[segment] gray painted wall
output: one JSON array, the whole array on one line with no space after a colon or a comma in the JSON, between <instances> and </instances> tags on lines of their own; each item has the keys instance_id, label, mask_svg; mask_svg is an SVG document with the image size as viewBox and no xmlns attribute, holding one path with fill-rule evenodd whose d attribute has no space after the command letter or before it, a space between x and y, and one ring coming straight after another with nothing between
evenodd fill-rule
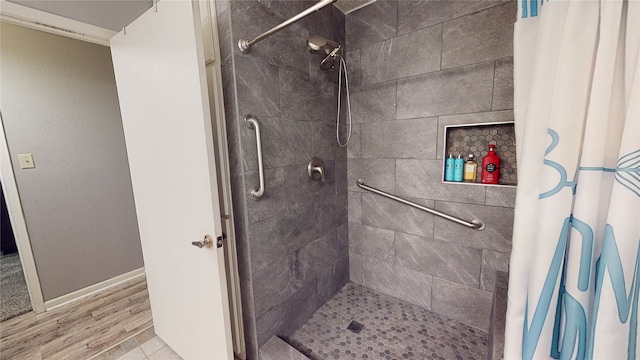
<instances>
[{"instance_id":1,"label":"gray painted wall","mask_svg":"<svg viewBox=\"0 0 640 360\"><path fill-rule=\"evenodd\" d=\"M223 83L230 156L230 162L247 350L249 358L257 360L257 348L274 335L288 335L298 328L323 304L348 281L346 151L337 145L335 139L335 108L337 71L323 72L318 68L321 56L308 53L306 41L309 32L344 42L344 15L330 7L256 44L249 54L242 54L235 45L239 38L252 38L312 5L315 1L217 1L218 27L221 40ZM247 114L254 114L261 124L266 182L265 196L256 202L248 192L258 185L255 132L244 125L243 120ZM306 165L314 155L324 159L327 179L324 183L311 181L306 174Z\"/></svg>"},{"instance_id":2,"label":"gray painted wall","mask_svg":"<svg viewBox=\"0 0 640 360\"><path fill-rule=\"evenodd\" d=\"M348 148L350 279L355 282L413 303L484 330L488 330L495 270L507 271L510 253L515 188L442 183L443 129L445 125L513 120L512 56L513 26L516 16L516 2L464 1L380 1L346 16L347 57L352 81L352 108L355 125L355 136ZM362 190L355 185L360 177L369 185L468 220L479 218L486 222L488 228L478 232Z\"/></svg>"},{"instance_id":3,"label":"gray painted wall","mask_svg":"<svg viewBox=\"0 0 640 360\"><path fill-rule=\"evenodd\" d=\"M0 102L2 117L27 226L45 301L49 300L142 267L143 263L125 145L109 48L2 23L1 32ZM33 153L36 169L20 169L17 160L17 153Z\"/></svg>"}]
</instances>

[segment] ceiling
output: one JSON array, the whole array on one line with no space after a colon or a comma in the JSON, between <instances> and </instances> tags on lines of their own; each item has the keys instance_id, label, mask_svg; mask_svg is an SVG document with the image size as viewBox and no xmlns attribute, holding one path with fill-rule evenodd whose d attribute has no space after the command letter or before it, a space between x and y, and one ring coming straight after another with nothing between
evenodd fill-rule
<instances>
[{"instance_id":1,"label":"ceiling","mask_svg":"<svg viewBox=\"0 0 640 360\"><path fill-rule=\"evenodd\" d=\"M130 23L153 5L153 0L84 0L80 1L76 0L6 0L10 2L57 15L114 31L118 31Z\"/></svg>"},{"instance_id":2,"label":"ceiling","mask_svg":"<svg viewBox=\"0 0 640 360\"><path fill-rule=\"evenodd\" d=\"M2 0L60 16L113 31L119 31L138 17L148 9L153 6L153 0ZM377 0L341 0L333 4L345 14L351 12L376 1Z\"/></svg>"}]
</instances>

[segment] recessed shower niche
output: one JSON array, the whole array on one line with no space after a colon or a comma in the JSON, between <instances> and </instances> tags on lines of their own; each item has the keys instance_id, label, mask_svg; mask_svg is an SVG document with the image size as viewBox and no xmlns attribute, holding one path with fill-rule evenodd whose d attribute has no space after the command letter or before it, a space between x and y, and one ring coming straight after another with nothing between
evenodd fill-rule
<instances>
[{"instance_id":1,"label":"recessed shower niche","mask_svg":"<svg viewBox=\"0 0 640 360\"><path fill-rule=\"evenodd\" d=\"M443 176L443 182L453 184L500 186L517 186L515 133L514 122L502 122L471 124L453 125L445 126L444 133ZM445 181L444 176L446 168L446 161L450 154L456 159L459 154L465 162L468 158L469 154L473 154L477 165L476 182L456 181ZM498 184L484 184L480 182L482 158L487 155L489 149L488 144L495 144L495 153L500 159L500 167Z\"/></svg>"}]
</instances>

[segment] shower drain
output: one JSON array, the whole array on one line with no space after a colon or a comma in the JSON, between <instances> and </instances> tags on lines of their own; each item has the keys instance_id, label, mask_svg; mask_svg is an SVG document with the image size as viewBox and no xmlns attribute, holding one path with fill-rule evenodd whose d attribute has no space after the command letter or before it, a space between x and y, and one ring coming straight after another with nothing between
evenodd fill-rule
<instances>
[{"instance_id":1,"label":"shower drain","mask_svg":"<svg viewBox=\"0 0 640 360\"><path fill-rule=\"evenodd\" d=\"M347 329L354 333L358 334L361 332L364 327L364 325L356 321L352 321L347 327Z\"/></svg>"}]
</instances>

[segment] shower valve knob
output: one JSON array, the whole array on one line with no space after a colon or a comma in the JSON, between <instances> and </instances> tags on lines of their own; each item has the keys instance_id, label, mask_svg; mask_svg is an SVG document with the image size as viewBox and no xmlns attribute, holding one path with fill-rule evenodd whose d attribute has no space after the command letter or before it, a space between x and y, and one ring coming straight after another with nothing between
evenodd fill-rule
<instances>
[{"instance_id":1,"label":"shower valve knob","mask_svg":"<svg viewBox=\"0 0 640 360\"><path fill-rule=\"evenodd\" d=\"M312 180L324 182L325 180L324 162L318 157L313 157L310 161L308 165L308 175Z\"/></svg>"}]
</instances>

